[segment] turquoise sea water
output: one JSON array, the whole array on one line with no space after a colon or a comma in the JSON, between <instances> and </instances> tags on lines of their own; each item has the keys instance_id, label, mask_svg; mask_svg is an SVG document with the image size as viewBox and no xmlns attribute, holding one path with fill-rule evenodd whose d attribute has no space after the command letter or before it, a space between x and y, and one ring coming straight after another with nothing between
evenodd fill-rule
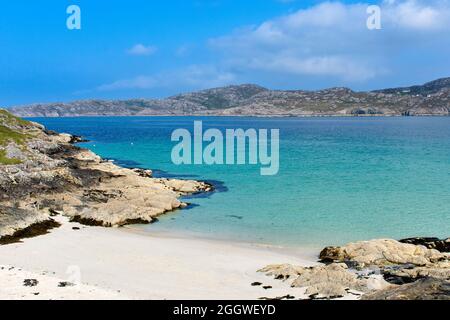
<instances>
[{"instance_id":1,"label":"turquoise sea water","mask_svg":"<svg viewBox=\"0 0 450 320\"><path fill-rule=\"evenodd\" d=\"M209 197L200 197L186 200L195 204L191 208L164 216L159 223L146 227L147 231L178 230L210 237L284 245L320 247L324 245L339 245L350 241L383 237L400 238L412 236L435 236L446 237L450 235L450 118L261 118L127 117L32 119L44 124L50 129L84 136L91 141L82 145L107 158L118 159L120 164L161 170L156 175L172 174L177 177L221 181L220 190ZM174 165L171 161L171 150L174 144L170 140L171 132L178 127L192 129L194 120L202 120L205 128L280 128L280 173L275 176L260 176L259 165L223 166Z\"/></svg>"}]
</instances>

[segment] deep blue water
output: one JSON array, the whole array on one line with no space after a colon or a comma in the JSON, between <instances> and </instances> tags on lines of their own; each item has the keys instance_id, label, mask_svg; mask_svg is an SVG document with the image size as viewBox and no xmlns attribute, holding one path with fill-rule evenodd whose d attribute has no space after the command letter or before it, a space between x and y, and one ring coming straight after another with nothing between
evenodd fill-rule
<instances>
[{"instance_id":1,"label":"deep blue water","mask_svg":"<svg viewBox=\"0 0 450 320\"><path fill-rule=\"evenodd\" d=\"M365 118L280 118L108 117L88 118L59 118L33 119L53 130L81 135L91 141L82 145L107 158L118 159L122 165L158 169L155 174L219 181L223 183L219 191L208 197L190 199L194 204L193 208L166 215L159 223L146 227L151 232L157 230L179 230L211 237L285 245L318 247L330 244L336 245L351 241L383 237L400 238L412 236L449 236L450 226L450 118L439 117ZM203 120L204 126L224 130L230 128L280 128L280 173L275 176L260 176L259 165L221 166L191 165L175 166L171 160L171 149L176 144L170 141L172 130L179 128L192 129L194 119Z\"/></svg>"}]
</instances>

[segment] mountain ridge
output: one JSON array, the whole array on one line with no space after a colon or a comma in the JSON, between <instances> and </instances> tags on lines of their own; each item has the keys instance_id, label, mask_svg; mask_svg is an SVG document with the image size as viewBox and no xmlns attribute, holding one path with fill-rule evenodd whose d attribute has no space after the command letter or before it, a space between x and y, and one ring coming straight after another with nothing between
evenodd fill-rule
<instances>
[{"instance_id":1,"label":"mountain ridge","mask_svg":"<svg viewBox=\"0 0 450 320\"><path fill-rule=\"evenodd\" d=\"M315 91L301 90L271 90L258 85L252 84L233 85L174 95L164 99L141 99L107 100L97 99L81 100L65 103L54 103L36 104L8 108L11 112L18 116L25 117L115 116L181 115L255 116L342 116L367 115L390 116L450 115L450 78L441 78L424 84L408 87L391 88L364 92L357 92L349 88L339 87L324 89Z\"/></svg>"}]
</instances>

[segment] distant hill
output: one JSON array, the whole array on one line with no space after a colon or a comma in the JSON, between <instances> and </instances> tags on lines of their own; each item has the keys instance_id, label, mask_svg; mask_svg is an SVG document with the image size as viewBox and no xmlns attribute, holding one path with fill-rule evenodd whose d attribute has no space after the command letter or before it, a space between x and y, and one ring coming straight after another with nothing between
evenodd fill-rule
<instances>
[{"instance_id":1,"label":"distant hill","mask_svg":"<svg viewBox=\"0 0 450 320\"><path fill-rule=\"evenodd\" d=\"M346 88L333 88L315 91L291 90L293 91L271 90L252 84L248 84L209 89L196 92L182 94L163 99L98 100L87 100L61 103L36 104L10 108L11 112L18 116L25 117L49 117L94 116L194 115L225 115L288 116L314 116L377 115L384 116L405 115L449 115L450 109L450 78L444 78L421 85L402 88L395 88L365 92L356 92Z\"/></svg>"},{"instance_id":2,"label":"distant hill","mask_svg":"<svg viewBox=\"0 0 450 320\"><path fill-rule=\"evenodd\" d=\"M389 89L380 90L374 91L376 92L390 94L401 94L420 95L425 96L437 93L443 89L447 89L450 88L450 78L443 78L433 81L429 82L423 85L419 85L408 87L393 88Z\"/></svg>"},{"instance_id":3,"label":"distant hill","mask_svg":"<svg viewBox=\"0 0 450 320\"><path fill-rule=\"evenodd\" d=\"M197 105L205 107L207 109L223 109L233 107L261 93L269 91L268 89L256 85L248 84L233 86L226 86L228 87L210 89L192 93L182 94L169 98L169 100L173 100L181 102L191 103Z\"/></svg>"}]
</instances>

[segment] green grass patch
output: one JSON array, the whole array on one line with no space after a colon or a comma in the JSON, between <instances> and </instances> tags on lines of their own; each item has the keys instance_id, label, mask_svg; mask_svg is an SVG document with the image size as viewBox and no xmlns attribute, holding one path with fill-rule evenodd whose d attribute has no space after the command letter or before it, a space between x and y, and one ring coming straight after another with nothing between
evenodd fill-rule
<instances>
[{"instance_id":1,"label":"green grass patch","mask_svg":"<svg viewBox=\"0 0 450 320\"><path fill-rule=\"evenodd\" d=\"M6 155L6 151L4 150L0 150L0 164L5 165L14 165L22 163L22 161L18 159L12 159L7 157Z\"/></svg>"},{"instance_id":2,"label":"green grass patch","mask_svg":"<svg viewBox=\"0 0 450 320\"><path fill-rule=\"evenodd\" d=\"M33 135L22 132L23 129L25 131L32 127L30 122L22 119L11 114L5 110L0 109L0 147L5 147L10 143L14 143L22 149L25 149L25 141ZM0 164L5 165L10 165L19 164L23 162L19 159L9 158L6 155L6 151L0 148Z\"/></svg>"},{"instance_id":3,"label":"green grass patch","mask_svg":"<svg viewBox=\"0 0 450 320\"><path fill-rule=\"evenodd\" d=\"M0 109L0 123L8 124L11 125L28 126L31 124L30 122L20 118L20 117L15 116L3 109Z\"/></svg>"},{"instance_id":4,"label":"green grass patch","mask_svg":"<svg viewBox=\"0 0 450 320\"><path fill-rule=\"evenodd\" d=\"M11 142L14 142L19 145L23 145L26 140L28 137L28 135L18 132L2 125L0 125L0 146L4 146Z\"/></svg>"}]
</instances>

